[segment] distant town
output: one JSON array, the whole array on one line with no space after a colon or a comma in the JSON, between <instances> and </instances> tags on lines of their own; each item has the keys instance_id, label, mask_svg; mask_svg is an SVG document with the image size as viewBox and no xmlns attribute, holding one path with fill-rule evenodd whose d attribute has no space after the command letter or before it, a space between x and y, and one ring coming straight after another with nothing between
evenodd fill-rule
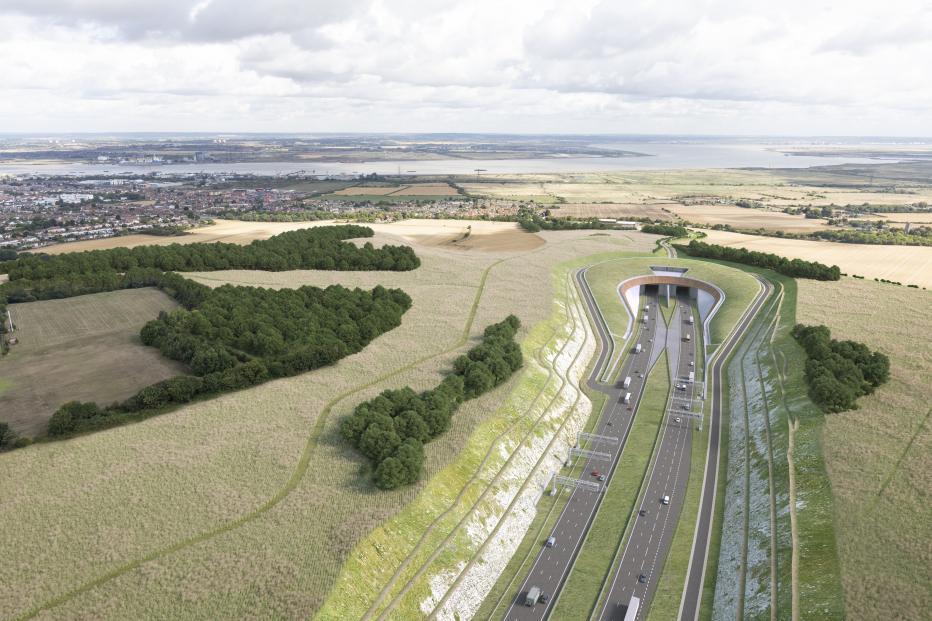
<instances>
[{"instance_id":1,"label":"distant town","mask_svg":"<svg viewBox=\"0 0 932 621\"><path fill-rule=\"evenodd\" d=\"M119 176L95 178L54 177L0 177L0 248L27 250L64 242L104 238L135 233L175 235L219 217L260 220L344 218L371 221L391 221L406 217L513 218L522 204L514 201L472 198L458 194L448 185L439 186L450 196L382 195L386 187L378 180L345 177L324 179L299 177L279 178L202 174L175 177L151 174L146 176ZM353 185L361 192L343 195L331 194Z\"/></svg>"}]
</instances>

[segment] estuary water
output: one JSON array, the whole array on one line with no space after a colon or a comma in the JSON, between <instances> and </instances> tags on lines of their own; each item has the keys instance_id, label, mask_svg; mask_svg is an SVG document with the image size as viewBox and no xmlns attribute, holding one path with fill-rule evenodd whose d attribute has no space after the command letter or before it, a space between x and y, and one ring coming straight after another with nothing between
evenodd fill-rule
<instances>
[{"instance_id":1,"label":"estuary water","mask_svg":"<svg viewBox=\"0 0 932 621\"><path fill-rule=\"evenodd\" d=\"M26 163L0 164L0 174L23 175L89 175L161 173L175 175L189 173L234 174L272 176L300 173L311 175L415 174L475 174L477 168L483 174L558 173L608 172L615 171L713 168L801 168L850 163L876 163L882 160L841 155L828 157L783 154L779 149L788 149L797 145L750 144L742 143L613 142L594 146L641 154L618 157L556 157L525 159L455 159L380 161L343 163L299 162L187 163L156 165L123 165L111 163ZM884 157L883 162L896 161Z\"/></svg>"}]
</instances>

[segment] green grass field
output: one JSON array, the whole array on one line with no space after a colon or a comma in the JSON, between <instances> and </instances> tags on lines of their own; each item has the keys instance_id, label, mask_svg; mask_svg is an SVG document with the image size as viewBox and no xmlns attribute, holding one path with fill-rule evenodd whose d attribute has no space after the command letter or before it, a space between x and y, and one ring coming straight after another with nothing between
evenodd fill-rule
<instances>
[{"instance_id":1,"label":"green grass field","mask_svg":"<svg viewBox=\"0 0 932 621\"><path fill-rule=\"evenodd\" d=\"M729 363L728 393L733 397L723 424L722 459L716 523L710 549L710 563L706 578L702 618L742 615L746 618L790 617L794 612L804 618L837 618L845 613L839 587L839 572L832 526L832 497L824 493L828 483L818 443L814 440L822 423L822 414L809 402L802 376L802 352L788 332L794 323L796 290L795 281L772 274L768 275L785 294L769 303ZM795 502L790 507L789 484L789 458L794 462ZM788 454L790 421L797 421L793 454ZM729 460L729 446L736 441L741 457L735 464ZM730 518L721 537L722 516L728 506ZM723 487L724 472L728 472L728 488ZM797 521L795 542L791 521ZM797 588L794 595L794 570Z\"/></svg>"},{"instance_id":2,"label":"green grass field","mask_svg":"<svg viewBox=\"0 0 932 621\"><path fill-rule=\"evenodd\" d=\"M824 424L797 432L797 446L806 446L813 453L823 450L828 479L808 480L806 461L801 466L800 488L809 490L807 501L830 491L834 501L834 530L840 563L846 614L849 619L875 619L893 616L903 619L923 619L932 608L929 544L932 539L932 506L928 495L932 465L932 414L928 394L932 368L928 335L932 333L932 315L927 310L932 302L932 292L844 277L840 282L821 283L799 280L797 320L804 323L822 323L831 328L834 338L858 340L888 355L892 361L890 381L859 401L859 410L825 416ZM803 583L818 576L822 568L804 556L800 578Z\"/></svg>"},{"instance_id":3,"label":"green grass field","mask_svg":"<svg viewBox=\"0 0 932 621\"><path fill-rule=\"evenodd\" d=\"M0 503L0 543L8 552L0 570L0 579L6 587L0 595L3 618L83 618L118 619L157 615L174 618L263 616L301 619L319 609L353 548L372 530L399 513L423 492L424 486L458 456L482 423L494 415L509 393L510 384L461 407L449 432L429 445L424 482L396 493L374 493L362 459L339 440L338 423L356 404L386 388L409 384L419 388L430 387L483 327L514 311L528 330L550 316L554 290L549 285L553 267L583 254L650 250L650 237L632 234L591 237L585 232L547 235L548 244L527 254L467 252L419 246L423 267L408 273L284 272L217 272L191 276L214 287L224 282L269 287L340 284L370 288L378 284L403 288L415 301L401 326L334 366L188 406L156 418L59 443L39 445L0 455L0 469L9 474L0 481L0 497L17 501Z\"/></svg>"},{"instance_id":4,"label":"green grass field","mask_svg":"<svg viewBox=\"0 0 932 621\"><path fill-rule=\"evenodd\" d=\"M175 301L156 289L145 288L88 295L66 300L53 300L11 305L18 342L7 356L0 358L0 379L5 387L0 418L21 435L34 436L44 433L47 421L58 407L70 400L97 400L104 404L128 398L146 385L184 372L184 366L161 356L157 349L142 346L138 333L146 322L156 318L159 312L176 308Z\"/></svg>"}]
</instances>

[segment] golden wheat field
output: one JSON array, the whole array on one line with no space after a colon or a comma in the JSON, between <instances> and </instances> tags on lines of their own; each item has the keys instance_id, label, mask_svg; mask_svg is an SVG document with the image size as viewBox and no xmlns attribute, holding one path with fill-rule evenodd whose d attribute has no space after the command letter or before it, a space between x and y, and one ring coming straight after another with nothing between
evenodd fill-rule
<instances>
[{"instance_id":1,"label":"golden wheat field","mask_svg":"<svg viewBox=\"0 0 932 621\"><path fill-rule=\"evenodd\" d=\"M743 247L750 250L775 253L787 257L819 262L831 265L838 265L844 273L872 278L880 278L927 288L932 287L932 247L850 244L831 242L785 239L709 230L705 242L729 246Z\"/></svg>"},{"instance_id":2,"label":"golden wheat field","mask_svg":"<svg viewBox=\"0 0 932 621\"><path fill-rule=\"evenodd\" d=\"M378 338L363 351L330 367L194 404L142 422L57 443L43 444L0 455L0 518L4 522L0 543L7 552L0 570L0 604L4 618L17 618L50 602L56 604L41 614L43 619L208 618L305 618L319 607L355 542L410 503L424 484L390 493L373 493L364 473L365 461L336 437L339 421L357 403L386 388L409 384L419 389L434 385L468 344L485 326L515 312L526 329L550 315L550 271L555 264L583 254L624 250L650 252L657 238L637 233L590 234L590 232L542 232L546 244L521 252L462 251L445 246L415 245L424 265L414 272L214 272L191 276L209 285L232 283L276 287L337 283L356 286L400 286L412 296L413 305L398 328ZM510 383L460 408L451 431L428 445L427 475L435 474L453 459L479 424L492 414L509 389ZM402 237L380 232L376 242L398 242Z\"/></svg>"},{"instance_id":3,"label":"golden wheat field","mask_svg":"<svg viewBox=\"0 0 932 621\"><path fill-rule=\"evenodd\" d=\"M927 495L932 486L932 411L928 396L932 362L928 335L932 333L932 292L881 283L846 278L828 283L799 279L797 320L804 323L830 326L833 338L858 340L888 355L891 360L891 380L870 396L860 398L858 410L826 416L822 444L835 504L835 530L848 618L870 620L889 617L892 606L900 619L922 619L932 607L929 543L932 539L932 506Z\"/></svg>"}]
</instances>

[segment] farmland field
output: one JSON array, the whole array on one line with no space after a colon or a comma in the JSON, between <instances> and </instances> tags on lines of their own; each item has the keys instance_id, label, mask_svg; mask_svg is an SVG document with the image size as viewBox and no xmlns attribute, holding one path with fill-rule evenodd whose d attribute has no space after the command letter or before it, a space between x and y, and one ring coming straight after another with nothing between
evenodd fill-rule
<instances>
[{"instance_id":1,"label":"farmland field","mask_svg":"<svg viewBox=\"0 0 932 621\"><path fill-rule=\"evenodd\" d=\"M891 380L872 395L859 399L859 410L826 416L821 440L835 504L835 530L848 618L869 620L889 616L893 607L897 619L921 619L932 607L929 543L932 539L932 511L927 492L932 486L932 411L927 394L932 371L928 334L932 333L932 316L926 311L932 303L932 292L844 277L840 282L820 283L800 279L797 320L804 323L824 324L831 328L833 338L859 340L891 357Z\"/></svg>"},{"instance_id":2,"label":"farmland field","mask_svg":"<svg viewBox=\"0 0 932 621\"><path fill-rule=\"evenodd\" d=\"M17 329L15 334L19 342L6 357L0 358L0 375L6 388L0 392L2 403L2 418L20 434L32 436L44 431L46 422L58 407L70 400L96 400L105 404L132 396L141 387L183 372L184 366L161 356L156 349L143 346L139 338L139 331L146 322L156 317L160 311L175 308L178 304L157 289L146 288L88 295L66 300L52 300L12 305L11 310Z\"/></svg>"},{"instance_id":3,"label":"farmland field","mask_svg":"<svg viewBox=\"0 0 932 621\"><path fill-rule=\"evenodd\" d=\"M736 246L758 251L775 253L782 256L820 262L830 265L838 265L844 273L864 276L871 279L880 278L926 287L932 287L932 247L851 244L830 242L784 239L710 230L703 241L726 246Z\"/></svg>"},{"instance_id":4,"label":"farmland field","mask_svg":"<svg viewBox=\"0 0 932 621\"><path fill-rule=\"evenodd\" d=\"M338 439L337 423L357 403L386 388L408 384L421 389L435 384L454 358L483 327L514 311L528 330L549 315L552 292L549 275L554 265L579 255L622 250L651 252L655 237L633 233L592 234L584 232L541 232L547 243L528 252L463 252L445 246L415 245L424 263L420 269L404 273L288 272L217 272L191 276L211 286L228 282L276 287L339 283L368 288L378 284L403 288L414 302L401 326L331 367L189 405L156 418L59 443L37 445L0 456L4 477L0 483L0 515L5 525L0 540L7 553L0 575L5 588L0 599L5 616L18 617L47 608L42 618L234 617L246 615L300 619L319 608L353 546L376 526L405 508L456 455L514 387L513 382L460 407L451 430L428 446L427 478L414 487L375 495L365 474L365 460Z\"/></svg>"},{"instance_id":5,"label":"farmland field","mask_svg":"<svg viewBox=\"0 0 932 621\"><path fill-rule=\"evenodd\" d=\"M743 199L758 202L764 207L779 210L788 206L898 205L932 202L932 191L927 164L879 165L868 169L854 167L826 167L807 169L766 170L762 169L629 171L605 173L543 174L512 176L487 176L481 182L465 181L460 185L471 195L513 200L533 200L565 209L571 205L575 215L597 214L600 209L613 207L601 203L617 203L623 213L604 217L632 217L637 215L636 206L649 211L686 200L708 200L714 207L719 198L731 202ZM771 229L771 224L763 217L761 226ZM820 221L808 222L811 227ZM754 210L761 214L768 214L762 210Z\"/></svg>"},{"instance_id":6,"label":"farmland field","mask_svg":"<svg viewBox=\"0 0 932 621\"><path fill-rule=\"evenodd\" d=\"M468 249L478 246L491 250L530 250L542 244L541 237L525 232L514 222L471 221L435 219L427 220L409 219L394 223L369 223L365 225L376 231L397 236L406 242L430 245L441 245L462 239L470 231L470 239L450 247L454 249ZM216 241L227 243L248 244L255 240L263 240L283 232L319 226L333 225L336 221L292 222L254 222L227 220L217 220L215 224L194 229L187 235L171 237L143 235L132 235L51 245L36 251L49 254L146 245L161 245ZM482 236L494 237L491 241Z\"/></svg>"}]
</instances>

